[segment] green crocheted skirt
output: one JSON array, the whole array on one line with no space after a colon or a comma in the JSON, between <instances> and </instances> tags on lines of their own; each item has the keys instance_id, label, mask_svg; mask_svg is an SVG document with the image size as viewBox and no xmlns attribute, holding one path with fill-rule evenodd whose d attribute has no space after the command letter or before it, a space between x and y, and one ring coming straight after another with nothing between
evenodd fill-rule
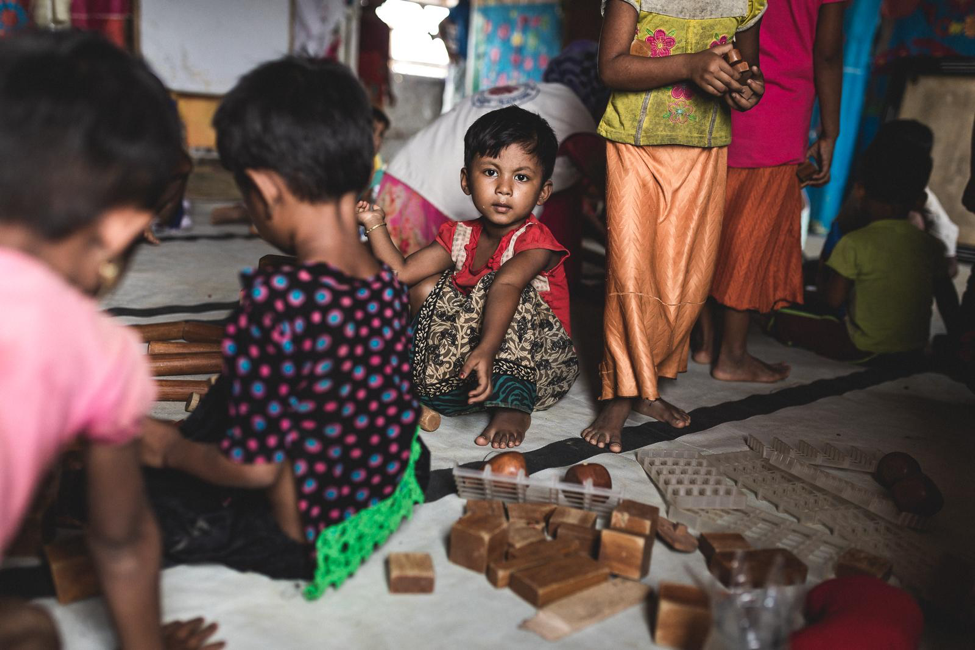
<instances>
[{"instance_id":1,"label":"green crocheted skirt","mask_svg":"<svg viewBox=\"0 0 975 650\"><path fill-rule=\"evenodd\" d=\"M362 563L398 529L404 518L412 518L414 505L424 502L424 496L415 476L415 465L421 453L418 432L414 437L411 449L411 456L405 472L394 493L379 503L336 525L327 528L321 532L316 542L317 565L313 579L303 593L308 600L318 599L330 586L340 587L359 567Z\"/></svg>"}]
</instances>

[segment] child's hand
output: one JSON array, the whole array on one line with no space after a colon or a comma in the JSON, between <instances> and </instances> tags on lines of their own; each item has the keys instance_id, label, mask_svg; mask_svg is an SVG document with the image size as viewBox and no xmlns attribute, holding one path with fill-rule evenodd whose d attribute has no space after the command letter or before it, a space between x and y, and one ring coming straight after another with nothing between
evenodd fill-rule
<instances>
[{"instance_id":1,"label":"child's hand","mask_svg":"<svg viewBox=\"0 0 975 650\"><path fill-rule=\"evenodd\" d=\"M491 377L495 355L477 346L470 354L460 374L461 379L467 379L472 373L476 374L478 383L475 389L469 393L469 403L472 404L485 401L490 395L492 391Z\"/></svg>"},{"instance_id":2,"label":"child's hand","mask_svg":"<svg viewBox=\"0 0 975 650\"><path fill-rule=\"evenodd\" d=\"M731 108L742 112L750 109L756 105L761 99L765 90L765 86L764 77L760 70L757 66L751 66L752 75L741 88L742 92L732 92L725 96L725 100Z\"/></svg>"},{"instance_id":3,"label":"child's hand","mask_svg":"<svg viewBox=\"0 0 975 650\"><path fill-rule=\"evenodd\" d=\"M733 43L728 43L700 52L687 55L687 70L686 77L691 80L704 91L716 96L722 96L730 91L736 93L741 92L744 87L737 82L738 75L724 59L724 55L733 49Z\"/></svg>"},{"instance_id":4,"label":"child's hand","mask_svg":"<svg viewBox=\"0 0 975 650\"><path fill-rule=\"evenodd\" d=\"M172 448L182 437L177 428L170 424L149 418L145 423L140 445L140 459L143 465L159 469L167 467L167 456Z\"/></svg>"},{"instance_id":5,"label":"child's hand","mask_svg":"<svg viewBox=\"0 0 975 650\"><path fill-rule=\"evenodd\" d=\"M219 650L225 647L225 642L208 642L218 628L217 623L211 623L206 626L203 617L187 621L174 621L167 624L162 627L164 643L166 650Z\"/></svg>"},{"instance_id":6,"label":"child's hand","mask_svg":"<svg viewBox=\"0 0 975 650\"><path fill-rule=\"evenodd\" d=\"M824 185L828 183L830 179L830 172L832 159L836 141L835 137L821 136L807 150L807 158L812 158L817 162L818 172L801 185L802 187L809 186L815 187Z\"/></svg>"},{"instance_id":7,"label":"child's hand","mask_svg":"<svg viewBox=\"0 0 975 650\"><path fill-rule=\"evenodd\" d=\"M385 213L378 205L370 203L366 201L358 201L356 208L356 214L358 222L367 229L371 227L376 226L385 222Z\"/></svg>"}]
</instances>

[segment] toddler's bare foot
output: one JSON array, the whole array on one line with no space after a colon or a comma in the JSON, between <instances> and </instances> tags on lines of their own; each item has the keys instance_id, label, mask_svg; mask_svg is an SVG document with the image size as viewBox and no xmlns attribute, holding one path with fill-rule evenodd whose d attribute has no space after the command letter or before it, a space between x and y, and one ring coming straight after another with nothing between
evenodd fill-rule
<instances>
[{"instance_id":1,"label":"toddler's bare foot","mask_svg":"<svg viewBox=\"0 0 975 650\"><path fill-rule=\"evenodd\" d=\"M587 442L600 448L607 448L614 453L622 452L621 435L622 428L631 410L633 400L629 398L616 398L606 403L593 423L583 431L581 435Z\"/></svg>"},{"instance_id":2,"label":"toddler's bare foot","mask_svg":"<svg viewBox=\"0 0 975 650\"><path fill-rule=\"evenodd\" d=\"M633 409L639 413L653 418L659 421L669 424L675 428L684 428L690 425L691 420L690 416L686 412L664 400L659 398L653 401L642 399L637 401Z\"/></svg>"},{"instance_id":3,"label":"toddler's bare foot","mask_svg":"<svg viewBox=\"0 0 975 650\"><path fill-rule=\"evenodd\" d=\"M782 381L789 376L791 369L789 365L782 363L769 364L760 360L746 352L742 357L733 358L725 354L720 355L711 373L713 378L723 381L736 382L749 382L772 383Z\"/></svg>"},{"instance_id":4,"label":"toddler's bare foot","mask_svg":"<svg viewBox=\"0 0 975 650\"><path fill-rule=\"evenodd\" d=\"M499 408L491 410L491 420L486 428L475 440L475 444L482 446L490 445L494 448L509 448L519 446L523 441L531 422L530 414L512 409Z\"/></svg>"}]
</instances>

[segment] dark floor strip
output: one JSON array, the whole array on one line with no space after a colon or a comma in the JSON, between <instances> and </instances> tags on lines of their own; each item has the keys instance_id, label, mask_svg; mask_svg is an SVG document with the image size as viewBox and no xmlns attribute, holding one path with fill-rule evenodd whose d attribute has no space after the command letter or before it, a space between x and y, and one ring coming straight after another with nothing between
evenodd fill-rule
<instances>
[{"instance_id":1,"label":"dark floor strip","mask_svg":"<svg viewBox=\"0 0 975 650\"><path fill-rule=\"evenodd\" d=\"M250 233L221 233L219 234L178 235L163 235L156 238L161 242L182 242L240 240L245 240L260 239L257 235Z\"/></svg>"},{"instance_id":2,"label":"dark floor strip","mask_svg":"<svg viewBox=\"0 0 975 650\"><path fill-rule=\"evenodd\" d=\"M740 421L756 416L767 415L786 408L806 405L828 397L838 396L851 391L860 390L917 373L917 368L905 369L869 368L840 377L817 380L807 384L783 389L770 394L754 395L739 400L696 409L691 412L692 424L685 429L675 429L666 424L654 421L624 428L622 435L623 452L631 452L658 442L675 439L681 436L707 430L728 422ZM552 443L544 447L525 453L529 473L534 473L545 469L572 465L608 451L591 445L578 436L582 432L568 431L566 439ZM455 492L451 468L432 471L426 494L426 502L433 502ZM480 463L468 463L463 467L475 467ZM457 443L466 444L470 441L464 440Z\"/></svg>"},{"instance_id":3,"label":"dark floor strip","mask_svg":"<svg viewBox=\"0 0 975 650\"><path fill-rule=\"evenodd\" d=\"M239 303L234 301L232 302L212 302L189 305L169 305L145 308L131 308L119 307L111 308L105 311L115 316L136 317L145 318L173 314L189 314L204 313L214 311L229 311L235 309Z\"/></svg>"}]
</instances>

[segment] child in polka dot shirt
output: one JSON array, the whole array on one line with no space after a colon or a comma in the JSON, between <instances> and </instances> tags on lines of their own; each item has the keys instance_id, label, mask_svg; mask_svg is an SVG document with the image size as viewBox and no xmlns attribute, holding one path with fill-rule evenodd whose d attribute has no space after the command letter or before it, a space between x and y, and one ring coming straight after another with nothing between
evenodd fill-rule
<instances>
[{"instance_id":1,"label":"child in polka dot shirt","mask_svg":"<svg viewBox=\"0 0 975 650\"><path fill-rule=\"evenodd\" d=\"M297 259L295 265L244 273L242 303L227 323L222 377L182 432L158 423L146 437L142 457L149 466L180 470L214 485L251 491L219 494L215 500L253 512L254 490L273 521L258 540L250 523L234 528L256 536L252 545L235 538L220 544L183 534L165 522L178 518L161 514L170 559L220 561L240 569L261 569L274 577L305 577L312 581L305 593L312 598L343 582L393 531L423 497L414 471L422 449L416 434L417 407L410 379L409 301L406 288L359 241L354 199L369 177L372 145L368 103L363 90L347 69L335 63L288 58L261 66L243 78L223 102L215 118L220 158L235 174L257 229L263 238ZM249 546L244 556L224 547ZM215 552L195 552L202 546Z\"/></svg>"}]
</instances>

